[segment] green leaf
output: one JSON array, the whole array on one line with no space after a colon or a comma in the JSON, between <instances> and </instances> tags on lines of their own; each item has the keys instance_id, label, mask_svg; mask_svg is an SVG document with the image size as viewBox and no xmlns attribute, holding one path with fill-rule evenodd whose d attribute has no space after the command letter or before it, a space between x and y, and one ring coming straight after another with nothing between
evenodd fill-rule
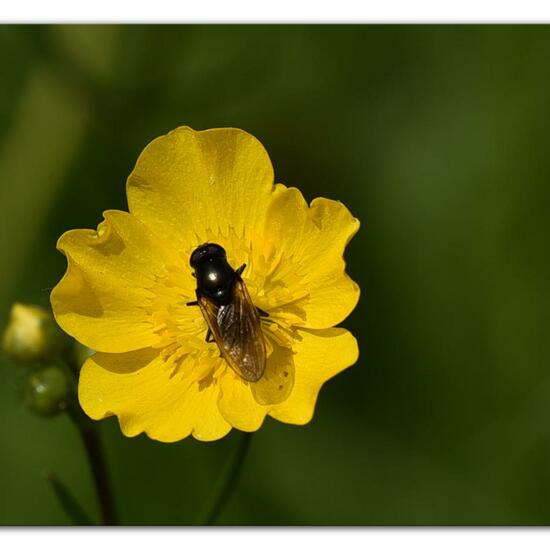
<instances>
[{"instance_id":1,"label":"green leaf","mask_svg":"<svg viewBox=\"0 0 550 550\"><path fill-rule=\"evenodd\" d=\"M96 525L71 493L67 486L52 472L46 471L44 476L52 488L61 506L72 521L74 525L83 526L87 526Z\"/></svg>"}]
</instances>

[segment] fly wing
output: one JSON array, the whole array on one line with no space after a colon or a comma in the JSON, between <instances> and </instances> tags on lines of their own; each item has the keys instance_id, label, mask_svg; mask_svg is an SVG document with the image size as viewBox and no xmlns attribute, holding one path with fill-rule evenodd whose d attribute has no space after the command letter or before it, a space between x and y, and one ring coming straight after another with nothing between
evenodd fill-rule
<instances>
[{"instance_id":1,"label":"fly wing","mask_svg":"<svg viewBox=\"0 0 550 550\"><path fill-rule=\"evenodd\" d=\"M223 357L239 376L250 382L257 382L264 374L266 363L266 348L259 317L256 309L250 298L244 282L238 281L234 287L232 300L229 304L218 306L206 297L199 297L198 301L202 312L214 337Z\"/></svg>"}]
</instances>

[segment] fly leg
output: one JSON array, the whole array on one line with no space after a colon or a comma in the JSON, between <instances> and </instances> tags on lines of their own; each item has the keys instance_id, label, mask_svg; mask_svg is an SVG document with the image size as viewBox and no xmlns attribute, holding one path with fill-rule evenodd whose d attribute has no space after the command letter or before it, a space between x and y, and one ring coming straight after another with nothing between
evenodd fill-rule
<instances>
[{"instance_id":1,"label":"fly leg","mask_svg":"<svg viewBox=\"0 0 550 550\"><path fill-rule=\"evenodd\" d=\"M240 277L246 267L246 264L242 264L236 271L237 275Z\"/></svg>"},{"instance_id":2,"label":"fly leg","mask_svg":"<svg viewBox=\"0 0 550 550\"><path fill-rule=\"evenodd\" d=\"M213 336L212 331L208 328L205 340L208 343L214 342L215 340ZM188 306L199 306L198 301L193 301L185 303Z\"/></svg>"}]
</instances>

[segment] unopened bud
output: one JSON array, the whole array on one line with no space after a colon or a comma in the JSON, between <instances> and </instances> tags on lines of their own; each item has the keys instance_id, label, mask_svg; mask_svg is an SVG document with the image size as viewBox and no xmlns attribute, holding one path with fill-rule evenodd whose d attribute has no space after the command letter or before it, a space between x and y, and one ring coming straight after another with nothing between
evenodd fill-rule
<instances>
[{"instance_id":1,"label":"unopened bud","mask_svg":"<svg viewBox=\"0 0 550 550\"><path fill-rule=\"evenodd\" d=\"M66 409L72 396L73 388L67 373L61 367L51 366L31 373L27 379L24 391L24 403L28 409L41 416L53 416L60 413Z\"/></svg>"},{"instance_id":2,"label":"unopened bud","mask_svg":"<svg viewBox=\"0 0 550 550\"><path fill-rule=\"evenodd\" d=\"M20 364L42 362L54 359L67 344L68 338L58 326L50 312L38 306L15 303L12 307L8 327L4 330L2 345L6 354L16 362Z\"/></svg>"}]
</instances>

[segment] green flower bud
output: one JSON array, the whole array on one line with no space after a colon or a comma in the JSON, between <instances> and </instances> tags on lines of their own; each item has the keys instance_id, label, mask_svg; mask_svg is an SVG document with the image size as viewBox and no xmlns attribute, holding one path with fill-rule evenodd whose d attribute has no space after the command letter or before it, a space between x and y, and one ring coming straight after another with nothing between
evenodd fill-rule
<instances>
[{"instance_id":1,"label":"green flower bud","mask_svg":"<svg viewBox=\"0 0 550 550\"><path fill-rule=\"evenodd\" d=\"M69 340L68 336L59 328L50 312L38 306L16 303L12 306L9 324L4 331L2 345L6 354L17 363L25 364L48 361L54 359L63 349L67 344Z\"/></svg>"},{"instance_id":2,"label":"green flower bud","mask_svg":"<svg viewBox=\"0 0 550 550\"><path fill-rule=\"evenodd\" d=\"M62 368L55 366L44 368L29 375L24 390L24 400L25 406L33 412L41 416L53 416L65 410L72 396L73 391L73 387L67 374Z\"/></svg>"}]
</instances>

